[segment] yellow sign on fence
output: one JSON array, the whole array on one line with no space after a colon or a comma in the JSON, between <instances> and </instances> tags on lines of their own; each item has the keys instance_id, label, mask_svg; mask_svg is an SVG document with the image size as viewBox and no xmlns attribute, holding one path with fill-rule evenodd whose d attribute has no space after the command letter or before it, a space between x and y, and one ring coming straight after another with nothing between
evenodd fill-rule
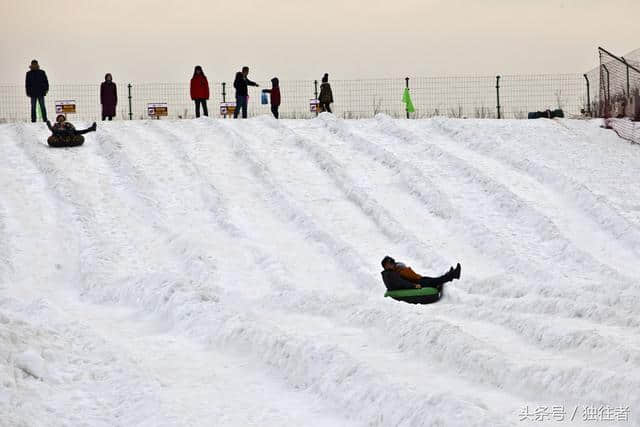
<instances>
[{"instance_id":1,"label":"yellow sign on fence","mask_svg":"<svg viewBox=\"0 0 640 427\"><path fill-rule=\"evenodd\" d=\"M76 112L76 101L74 100L63 100L59 101L55 101L55 106L56 114L75 114Z\"/></svg>"},{"instance_id":2,"label":"yellow sign on fence","mask_svg":"<svg viewBox=\"0 0 640 427\"><path fill-rule=\"evenodd\" d=\"M167 103L149 103L148 105L147 103L147 108L148 116L151 117L155 117L157 118L163 116L168 116L168 107Z\"/></svg>"},{"instance_id":3,"label":"yellow sign on fence","mask_svg":"<svg viewBox=\"0 0 640 427\"><path fill-rule=\"evenodd\" d=\"M220 115L226 117L230 117L234 114L236 107L236 103L234 102L222 102L220 105Z\"/></svg>"}]
</instances>

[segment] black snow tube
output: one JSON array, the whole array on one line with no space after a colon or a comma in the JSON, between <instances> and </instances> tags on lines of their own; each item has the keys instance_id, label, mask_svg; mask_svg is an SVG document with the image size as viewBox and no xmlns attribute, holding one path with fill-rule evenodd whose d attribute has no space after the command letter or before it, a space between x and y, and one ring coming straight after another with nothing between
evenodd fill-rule
<instances>
[{"instance_id":1,"label":"black snow tube","mask_svg":"<svg viewBox=\"0 0 640 427\"><path fill-rule=\"evenodd\" d=\"M50 147L54 147L58 148L63 147L70 147L81 146L84 142L84 136L80 135L59 136L53 135L48 138L47 141Z\"/></svg>"},{"instance_id":2,"label":"black snow tube","mask_svg":"<svg viewBox=\"0 0 640 427\"><path fill-rule=\"evenodd\" d=\"M427 304L437 302L441 297L442 293L438 289L430 287L425 287L418 289L404 289L389 291L385 293L384 297L390 297L396 300L414 304Z\"/></svg>"}]
</instances>

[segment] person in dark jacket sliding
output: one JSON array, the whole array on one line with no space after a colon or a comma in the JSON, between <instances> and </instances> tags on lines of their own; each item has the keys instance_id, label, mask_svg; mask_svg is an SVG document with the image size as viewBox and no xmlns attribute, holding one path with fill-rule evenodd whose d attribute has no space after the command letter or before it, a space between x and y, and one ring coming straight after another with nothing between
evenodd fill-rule
<instances>
[{"instance_id":1,"label":"person in dark jacket sliding","mask_svg":"<svg viewBox=\"0 0 640 427\"><path fill-rule=\"evenodd\" d=\"M236 91L236 107L234 113L234 118L237 118L241 108L242 110L242 118L247 118L248 89L248 86L260 87L258 84L248 79L249 70L249 66L244 66L241 72L236 73L234 83L234 87Z\"/></svg>"},{"instance_id":2,"label":"person in dark jacket sliding","mask_svg":"<svg viewBox=\"0 0 640 427\"><path fill-rule=\"evenodd\" d=\"M26 74L25 88L27 96L30 97L31 103L31 122L37 122L36 103L38 103L41 110L43 121L47 122L47 116L44 97L47 95L49 88L49 83L45 72L39 68L38 60L31 60L30 69Z\"/></svg>"},{"instance_id":3,"label":"person in dark jacket sliding","mask_svg":"<svg viewBox=\"0 0 640 427\"><path fill-rule=\"evenodd\" d=\"M84 137L81 135L91 132L96 131L97 126L95 122L89 128L79 131L70 123L66 121L66 117L63 115L58 115L56 118L56 124L52 126L50 122L46 121L47 126L52 133L52 134L48 139L48 144L52 147L70 147L79 146L84 143Z\"/></svg>"},{"instance_id":4,"label":"person in dark jacket sliding","mask_svg":"<svg viewBox=\"0 0 640 427\"><path fill-rule=\"evenodd\" d=\"M279 85L279 78L275 77L271 79L272 85L272 89L263 89L262 92L266 93L270 93L270 97L271 109L272 113L277 120L279 117L279 107L281 103L281 97Z\"/></svg>"},{"instance_id":5,"label":"person in dark jacket sliding","mask_svg":"<svg viewBox=\"0 0 640 427\"><path fill-rule=\"evenodd\" d=\"M105 76L105 81L101 83L100 90L100 102L102 106L102 122L107 118L110 122L116 114L117 96L117 89L116 85L112 80L112 75L108 72Z\"/></svg>"},{"instance_id":6,"label":"person in dark jacket sliding","mask_svg":"<svg viewBox=\"0 0 640 427\"><path fill-rule=\"evenodd\" d=\"M384 270L382 272L383 281L389 291L403 289L419 289L423 287L433 287L441 291L444 283L460 278L461 272L461 265L458 263L455 268L451 267L447 273L439 277L428 277L419 275L409 267L395 260L389 256L385 256L381 262Z\"/></svg>"},{"instance_id":7,"label":"person in dark jacket sliding","mask_svg":"<svg viewBox=\"0 0 640 427\"><path fill-rule=\"evenodd\" d=\"M330 113L332 113L331 109L330 104L334 102L333 97L331 86L328 82L328 73L325 73L322 79L322 82L320 88L320 93L318 99L321 110Z\"/></svg>"},{"instance_id":8,"label":"person in dark jacket sliding","mask_svg":"<svg viewBox=\"0 0 640 427\"><path fill-rule=\"evenodd\" d=\"M210 96L208 81L200 65L195 66L193 76L190 83L190 92L191 98L195 103L195 108L196 118L200 118L200 106L201 104L204 116L208 116L207 101Z\"/></svg>"}]
</instances>

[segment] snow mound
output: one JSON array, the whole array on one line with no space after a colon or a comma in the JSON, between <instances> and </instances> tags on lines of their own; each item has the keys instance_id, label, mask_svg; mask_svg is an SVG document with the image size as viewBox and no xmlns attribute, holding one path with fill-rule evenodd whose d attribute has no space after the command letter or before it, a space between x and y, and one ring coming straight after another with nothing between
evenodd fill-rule
<instances>
[{"instance_id":1,"label":"snow mound","mask_svg":"<svg viewBox=\"0 0 640 427\"><path fill-rule=\"evenodd\" d=\"M81 148L51 149L45 145L47 131L42 124L0 124L0 411L9 425L316 426L498 426L553 425L563 413L562 425L640 425L640 287L640 173L640 150L593 121L550 120L396 120L382 114L370 120L341 120L324 113L314 120L275 120L267 116L243 121L208 119L103 123ZM426 275L439 275L460 261L464 279L447 284L442 302L418 307L383 298L379 261L388 253Z\"/></svg>"}]
</instances>

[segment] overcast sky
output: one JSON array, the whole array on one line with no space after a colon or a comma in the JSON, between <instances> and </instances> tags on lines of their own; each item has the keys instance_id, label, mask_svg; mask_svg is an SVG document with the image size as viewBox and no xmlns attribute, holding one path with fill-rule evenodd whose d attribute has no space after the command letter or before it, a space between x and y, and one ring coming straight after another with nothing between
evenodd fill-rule
<instances>
[{"instance_id":1,"label":"overcast sky","mask_svg":"<svg viewBox=\"0 0 640 427\"><path fill-rule=\"evenodd\" d=\"M277 76L282 79L314 79L329 71L333 79L474 74L488 75L520 73L582 73L597 65L597 47L601 45L621 55L640 46L640 0L330 0L313 2L306 0L225 0L0 0L0 84L22 84L31 58L37 58L52 83L99 83L106 72L112 72L115 82L177 82L189 80L195 64L201 64L211 81L232 80L235 71L245 64L251 67L251 77L262 80Z\"/></svg>"}]
</instances>

